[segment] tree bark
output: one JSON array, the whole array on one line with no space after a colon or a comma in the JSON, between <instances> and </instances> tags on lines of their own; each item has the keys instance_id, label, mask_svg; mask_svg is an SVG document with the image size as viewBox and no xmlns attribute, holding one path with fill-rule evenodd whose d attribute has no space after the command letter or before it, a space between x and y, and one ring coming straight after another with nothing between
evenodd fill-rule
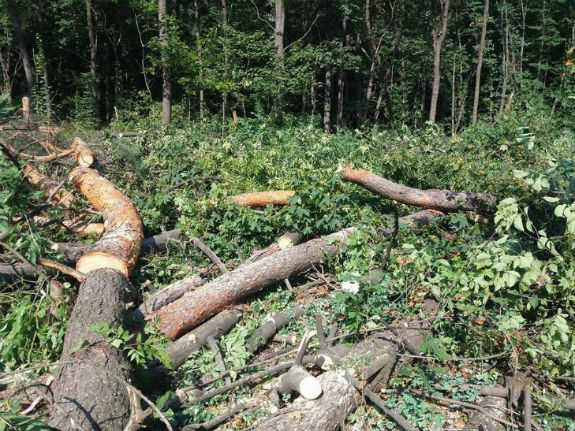
<instances>
[{"instance_id":1,"label":"tree bark","mask_svg":"<svg viewBox=\"0 0 575 431\"><path fill-rule=\"evenodd\" d=\"M167 0L158 0L158 10L159 32L160 43L162 52L161 54L162 68L162 78L163 82L162 87L162 117L161 119L163 124L169 124L171 121L172 97L170 70L168 63L168 51L167 53L169 42L168 38L167 9Z\"/></svg>"},{"instance_id":2,"label":"tree bark","mask_svg":"<svg viewBox=\"0 0 575 431\"><path fill-rule=\"evenodd\" d=\"M92 0L85 0L87 24L90 48L90 84L93 107L93 113L95 118L98 123L101 121L100 102L99 97L97 73L97 57L98 43L94 20L92 13Z\"/></svg>"},{"instance_id":3,"label":"tree bark","mask_svg":"<svg viewBox=\"0 0 575 431\"><path fill-rule=\"evenodd\" d=\"M285 311L272 316L268 317L263 325L256 329L252 335L251 340L246 349L246 350L252 354L265 345L278 331L280 329L285 326L291 321L303 315L304 311L302 307L298 306L295 306Z\"/></svg>"},{"instance_id":4,"label":"tree bark","mask_svg":"<svg viewBox=\"0 0 575 431\"><path fill-rule=\"evenodd\" d=\"M26 79L27 91L27 95L30 99L33 108L34 102L32 96L35 84L34 75L34 69L32 65L31 57L27 48L22 29L19 13L17 7L12 0L6 0L7 7L11 18L15 36L20 52L22 59L22 63Z\"/></svg>"},{"instance_id":5,"label":"tree bark","mask_svg":"<svg viewBox=\"0 0 575 431\"><path fill-rule=\"evenodd\" d=\"M23 176L32 184L37 186L46 193L47 196L51 196L51 203L61 205L67 208L70 206L74 198L72 192L61 188L59 183L51 179L31 164L26 164L23 170Z\"/></svg>"},{"instance_id":6,"label":"tree bark","mask_svg":"<svg viewBox=\"0 0 575 431\"><path fill-rule=\"evenodd\" d=\"M430 123L435 123L438 99L440 87L440 80L441 76L440 69L440 64L441 48L446 35L449 16L449 12L450 0L440 0L441 8L441 30L439 31L435 28L432 30L434 55L432 92L429 117Z\"/></svg>"},{"instance_id":7,"label":"tree bark","mask_svg":"<svg viewBox=\"0 0 575 431\"><path fill-rule=\"evenodd\" d=\"M126 294L130 289L130 284L124 276L115 270L102 268L90 273L80 287L79 294L74 307L66 333L61 361L74 361L74 363L62 366L52 386L54 399L48 425L61 429L68 429L114 431L124 429L130 417L130 402L127 388L125 384L129 378L128 371L129 367L118 350L108 344L105 336L94 332L89 328L95 324L104 322L111 328L121 328Z\"/></svg>"},{"instance_id":8,"label":"tree bark","mask_svg":"<svg viewBox=\"0 0 575 431\"><path fill-rule=\"evenodd\" d=\"M222 20L223 42L223 57L224 79L227 80L228 78L228 65L229 61L228 56L229 56L227 35L228 19L227 4L226 0L221 0L222 14ZM222 94L222 131L225 124L226 118L227 100L228 94L226 90Z\"/></svg>"},{"instance_id":9,"label":"tree bark","mask_svg":"<svg viewBox=\"0 0 575 431\"><path fill-rule=\"evenodd\" d=\"M461 211L475 211L480 212L493 209L496 205L497 199L490 195L482 193L460 192L433 189L427 190L423 190L412 188L395 183L362 169L354 169L348 166L342 166L344 180L357 184L383 197L397 201L405 204L418 206L424 208L437 210L446 212Z\"/></svg>"},{"instance_id":10,"label":"tree bark","mask_svg":"<svg viewBox=\"0 0 575 431\"><path fill-rule=\"evenodd\" d=\"M507 2L504 0L501 14L504 22L503 49L502 73L501 96L500 98L499 115L502 115L504 110L507 90L508 71L509 57L509 22L507 10Z\"/></svg>"},{"instance_id":11,"label":"tree bark","mask_svg":"<svg viewBox=\"0 0 575 431\"><path fill-rule=\"evenodd\" d=\"M284 70L284 58L285 54L284 49L285 14L285 7L284 0L275 0L275 19L274 40L274 44L276 51L276 63L274 72L275 78L275 92L274 109L277 120L281 116L282 96L283 98L282 78Z\"/></svg>"},{"instance_id":12,"label":"tree bark","mask_svg":"<svg viewBox=\"0 0 575 431\"><path fill-rule=\"evenodd\" d=\"M476 71L476 77L475 86L473 107L472 116L472 125L477 123L479 101L481 81L481 73L485 43L487 27L487 23L489 18L489 0L484 0L484 9L482 21L482 28L479 48L478 55L478 59Z\"/></svg>"}]
</instances>

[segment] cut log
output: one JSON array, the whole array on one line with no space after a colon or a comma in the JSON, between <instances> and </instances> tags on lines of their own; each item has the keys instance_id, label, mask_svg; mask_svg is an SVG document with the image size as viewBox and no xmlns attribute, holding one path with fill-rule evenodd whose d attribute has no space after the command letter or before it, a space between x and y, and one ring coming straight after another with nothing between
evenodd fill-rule
<instances>
[{"instance_id":1,"label":"cut log","mask_svg":"<svg viewBox=\"0 0 575 431\"><path fill-rule=\"evenodd\" d=\"M304 309L300 306L295 306L287 310L267 318L264 324L255 330L251 337L251 341L246 348L247 351L252 354L267 343L277 332L280 329L286 325L291 321L296 319L304 314Z\"/></svg>"},{"instance_id":2,"label":"cut log","mask_svg":"<svg viewBox=\"0 0 575 431\"><path fill-rule=\"evenodd\" d=\"M159 328L170 338L175 339L231 304L244 297L292 276L308 270L326 258L335 256L345 245L347 238L358 228L348 228L336 233L276 252L258 261L240 267L209 282L200 289L184 294L181 298L151 314L149 318L159 318ZM427 221L438 214L427 211L420 219ZM406 219L400 218L400 223L407 219L410 224L419 217L418 213L410 216Z\"/></svg>"},{"instance_id":3,"label":"cut log","mask_svg":"<svg viewBox=\"0 0 575 431\"><path fill-rule=\"evenodd\" d=\"M229 273L224 274L205 285L200 289L186 293L183 297L151 314L150 318L159 318L159 329L170 338L175 339L223 309L240 299L265 287L281 281L293 275L307 270L327 257L336 255L339 250L344 247L348 237L358 229L349 228L325 237L312 240L300 245L282 250L251 264L240 267Z\"/></svg>"},{"instance_id":4,"label":"cut log","mask_svg":"<svg viewBox=\"0 0 575 431\"><path fill-rule=\"evenodd\" d=\"M141 254L147 254L165 250L170 242L176 242L180 236L180 230L178 229L169 231L165 231L159 234L146 238L142 241ZM89 245L78 243L53 243L50 248L61 253L66 259L67 263L75 263L82 255L86 254L91 246Z\"/></svg>"},{"instance_id":5,"label":"cut log","mask_svg":"<svg viewBox=\"0 0 575 431\"><path fill-rule=\"evenodd\" d=\"M237 309L228 309L221 312L200 326L174 342L166 348L166 352L171 360L171 364L173 369L180 367L193 352L197 351L207 343L210 337L217 338L231 330L239 321L242 315L241 311Z\"/></svg>"},{"instance_id":6,"label":"cut log","mask_svg":"<svg viewBox=\"0 0 575 431\"><path fill-rule=\"evenodd\" d=\"M51 203L61 205L67 208L70 206L74 198L72 192L62 188L60 184L48 177L30 163L29 163L24 166L23 173L24 177L28 180L29 183L35 185L43 191L49 196L52 196Z\"/></svg>"},{"instance_id":7,"label":"cut log","mask_svg":"<svg viewBox=\"0 0 575 431\"><path fill-rule=\"evenodd\" d=\"M413 188L401 185L388 180L363 169L354 169L349 166L344 165L338 169L343 171L343 180L357 184L385 198L394 200L402 203L446 212L461 211L471 211L480 212L493 211L497 203L497 199L493 196L484 193L462 192L435 189L423 190Z\"/></svg>"},{"instance_id":8,"label":"cut log","mask_svg":"<svg viewBox=\"0 0 575 431\"><path fill-rule=\"evenodd\" d=\"M294 195L296 191L290 190L276 190L274 191L267 191L247 193L226 197L227 199L238 205L248 207L264 207L269 204L274 205L289 205L288 199Z\"/></svg>"},{"instance_id":9,"label":"cut log","mask_svg":"<svg viewBox=\"0 0 575 431\"><path fill-rule=\"evenodd\" d=\"M73 141L72 148L74 154L74 158L79 167L83 167L87 168L91 167L94 163L94 157L93 153L88 144L78 137L75 137Z\"/></svg>"},{"instance_id":10,"label":"cut log","mask_svg":"<svg viewBox=\"0 0 575 431\"><path fill-rule=\"evenodd\" d=\"M142 222L135 205L110 182L101 176L93 169L78 167L71 171L68 179L90 202L96 210L104 213L105 226L106 230L98 242L90 247L87 254L83 255L77 262L76 269L81 272L86 273L101 268L112 268L118 270L127 277L130 273L135 264L141 248L142 240Z\"/></svg>"},{"instance_id":11,"label":"cut log","mask_svg":"<svg viewBox=\"0 0 575 431\"><path fill-rule=\"evenodd\" d=\"M288 372L279 377L277 382L273 388L281 394L290 394L288 393L296 392L304 398L308 400L316 400L322 393L322 388L318 379L308 373L304 367L300 365L294 365Z\"/></svg>"},{"instance_id":12,"label":"cut log","mask_svg":"<svg viewBox=\"0 0 575 431\"><path fill-rule=\"evenodd\" d=\"M397 336L389 331L382 334L374 334L351 348L339 349L335 346L331 354L337 365L333 369L317 377L324 393L319 399L312 401L299 397L288 407L281 410L257 425L254 429L258 431L277 430L335 431L339 429L353 410L358 407L362 399L360 392L354 388L348 373L358 379L366 380L377 373L377 358L386 358L386 365L380 360L378 365L392 366L396 359L392 353L400 349L403 341L407 340L414 345L423 339L422 334L428 332L437 311L437 305L435 301L428 300L424 305L425 314L429 313L428 319L420 320L410 320ZM342 369L343 364L346 369Z\"/></svg>"},{"instance_id":13,"label":"cut log","mask_svg":"<svg viewBox=\"0 0 575 431\"><path fill-rule=\"evenodd\" d=\"M130 288L128 280L120 273L111 269L100 269L89 273L80 287L79 292L66 333L61 361L78 361L62 366L52 387L54 399L48 424L62 430L74 429L87 430L115 431L124 429L130 415L130 406L127 388L124 383L128 381L128 366L119 351L106 342L106 337L90 330L91 325L104 322L112 328L119 328L122 323L126 295Z\"/></svg>"}]
</instances>

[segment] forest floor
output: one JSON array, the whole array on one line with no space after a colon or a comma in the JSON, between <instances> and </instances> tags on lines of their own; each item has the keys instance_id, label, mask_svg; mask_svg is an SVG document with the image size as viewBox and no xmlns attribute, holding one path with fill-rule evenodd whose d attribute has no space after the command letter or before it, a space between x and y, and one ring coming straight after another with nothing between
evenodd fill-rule
<instances>
[{"instance_id":1,"label":"forest floor","mask_svg":"<svg viewBox=\"0 0 575 431\"><path fill-rule=\"evenodd\" d=\"M266 121L240 119L222 131L217 123L187 123L162 129L152 122L116 124L98 132L67 124L51 138L39 131L1 130L1 142L32 155L46 155L45 140L63 149L71 148L75 136L88 143L95 156L97 171L133 201L142 218L145 237L178 229L175 239L160 249L141 254L130 278L137 294L130 302L134 307L165 287L195 276L207 287L245 271L247 259L291 231L299 233L297 240L311 248L314 240L352 226L359 227L338 250L283 279L249 292L216 316L229 319L208 337L198 332L192 341L202 340L173 370L169 370L170 346L160 319L149 318L137 337L122 329L94 328L130 360L134 384L161 412L150 411L144 402L141 423L152 429L196 429L271 429L287 425L309 430L317 408L323 416L335 418L322 429L471 429L495 416L499 427L542 430L575 430L572 417L575 356L574 207L573 131L560 122L523 112L489 125L479 124L448 138L438 126L384 131L341 131L329 135L301 119L279 127ZM72 276L56 273L0 278L0 429L44 429L41 423L50 408L50 400L33 392L18 390L38 379L45 383L62 353L65 333L80 283ZM102 223L102 215L78 194L69 207L46 203L46 196L22 181L25 159L0 161L0 246L0 266L23 261L38 269L41 258L66 262L53 243L97 243L98 234L84 236L65 221L81 219L84 224ZM497 197L497 207L446 213L421 226L397 225L397 220L422 209L380 197L342 177L342 163L364 169L399 184L423 190L436 189L485 193ZM277 377L290 369L298 352L309 375L320 378L324 389L319 401L303 401ZM356 371L356 389L334 401L329 398L328 367L319 363L316 357L331 351L335 370ZM228 197L252 191L294 190L286 205L243 206ZM64 180L77 161L61 159L33 164L61 188L68 188ZM261 341L259 328L284 311L285 324ZM368 373L369 366L385 355L372 349L392 349L394 363ZM198 246L198 238L224 265L214 264ZM286 255L288 247L263 259ZM488 395L492 388L503 390L499 397ZM133 136L121 136L127 129L139 131ZM334 243L327 240L319 252L324 252ZM373 339L380 347L361 347ZM55 281L60 284L59 296L53 295ZM275 266L261 269L272 275ZM43 219L32 220L31 210Z\"/></svg>"}]
</instances>

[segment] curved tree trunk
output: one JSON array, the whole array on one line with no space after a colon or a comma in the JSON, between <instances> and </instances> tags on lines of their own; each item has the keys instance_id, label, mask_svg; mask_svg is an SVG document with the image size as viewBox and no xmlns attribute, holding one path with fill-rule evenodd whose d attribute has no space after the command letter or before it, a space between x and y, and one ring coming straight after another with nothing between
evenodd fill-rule
<instances>
[{"instance_id":1,"label":"curved tree trunk","mask_svg":"<svg viewBox=\"0 0 575 431\"><path fill-rule=\"evenodd\" d=\"M131 286L126 277L133 267L140 251L142 239L142 225L139 214L132 202L108 181L89 168L76 168L70 173L69 181L78 188L96 209L104 213L106 231L100 240L94 245L78 261L76 269L87 274L80 288L65 337L61 362L67 362L60 370L53 387L53 401L49 424L60 429L115 431L124 429L130 420L131 392L128 387L129 367L119 350L108 343L106 336L95 332L93 325L99 324L104 332L121 328L123 321L123 316Z\"/></svg>"},{"instance_id":2,"label":"curved tree trunk","mask_svg":"<svg viewBox=\"0 0 575 431\"><path fill-rule=\"evenodd\" d=\"M391 199L405 204L418 206L424 208L447 212L460 211L472 211L483 212L487 209L492 210L495 206L498 200L493 196L483 193L463 192L459 192L447 190L439 190L435 189L423 190L412 188L395 183L363 169L354 169L348 166L342 166L343 176L344 180L357 184L385 198Z\"/></svg>"}]
</instances>

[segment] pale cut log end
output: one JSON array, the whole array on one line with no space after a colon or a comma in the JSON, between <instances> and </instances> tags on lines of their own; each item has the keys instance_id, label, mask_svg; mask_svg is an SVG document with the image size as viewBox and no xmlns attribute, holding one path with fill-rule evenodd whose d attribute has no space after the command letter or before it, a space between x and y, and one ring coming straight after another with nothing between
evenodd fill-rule
<instances>
[{"instance_id":1,"label":"pale cut log end","mask_svg":"<svg viewBox=\"0 0 575 431\"><path fill-rule=\"evenodd\" d=\"M122 260L108 254L100 252L92 252L81 257L76 264L76 269L81 272L86 274L92 271L99 269L107 268L116 270L123 274L125 277L129 277L129 269L126 263Z\"/></svg>"},{"instance_id":2,"label":"pale cut log end","mask_svg":"<svg viewBox=\"0 0 575 431\"><path fill-rule=\"evenodd\" d=\"M281 250L291 247L300 243L302 238L303 237L301 233L295 232L289 232L285 234L278 238L277 242L278 246Z\"/></svg>"},{"instance_id":3,"label":"pale cut log end","mask_svg":"<svg viewBox=\"0 0 575 431\"><path fill-rule=\"evenodd\" d=\"M94 158L92 150L89 148L88 144L78 137L75 137L73 141L74 157L77 163L81 167L91 167L94 163Z\"/></svg>"},{"instance_id":4,"label":"pale cut log end","mask_svg":"<svg viewBox=\"0 0 575 431\"><path fill-rule=\"evenodd\" d=\"M312 400L317 399L322 394L322 390L320 382L317 378L310 375L311 376L304 377L300 383L298 392L299 392L301 396L307 399Z\"/></svg>"}]
</instances>

